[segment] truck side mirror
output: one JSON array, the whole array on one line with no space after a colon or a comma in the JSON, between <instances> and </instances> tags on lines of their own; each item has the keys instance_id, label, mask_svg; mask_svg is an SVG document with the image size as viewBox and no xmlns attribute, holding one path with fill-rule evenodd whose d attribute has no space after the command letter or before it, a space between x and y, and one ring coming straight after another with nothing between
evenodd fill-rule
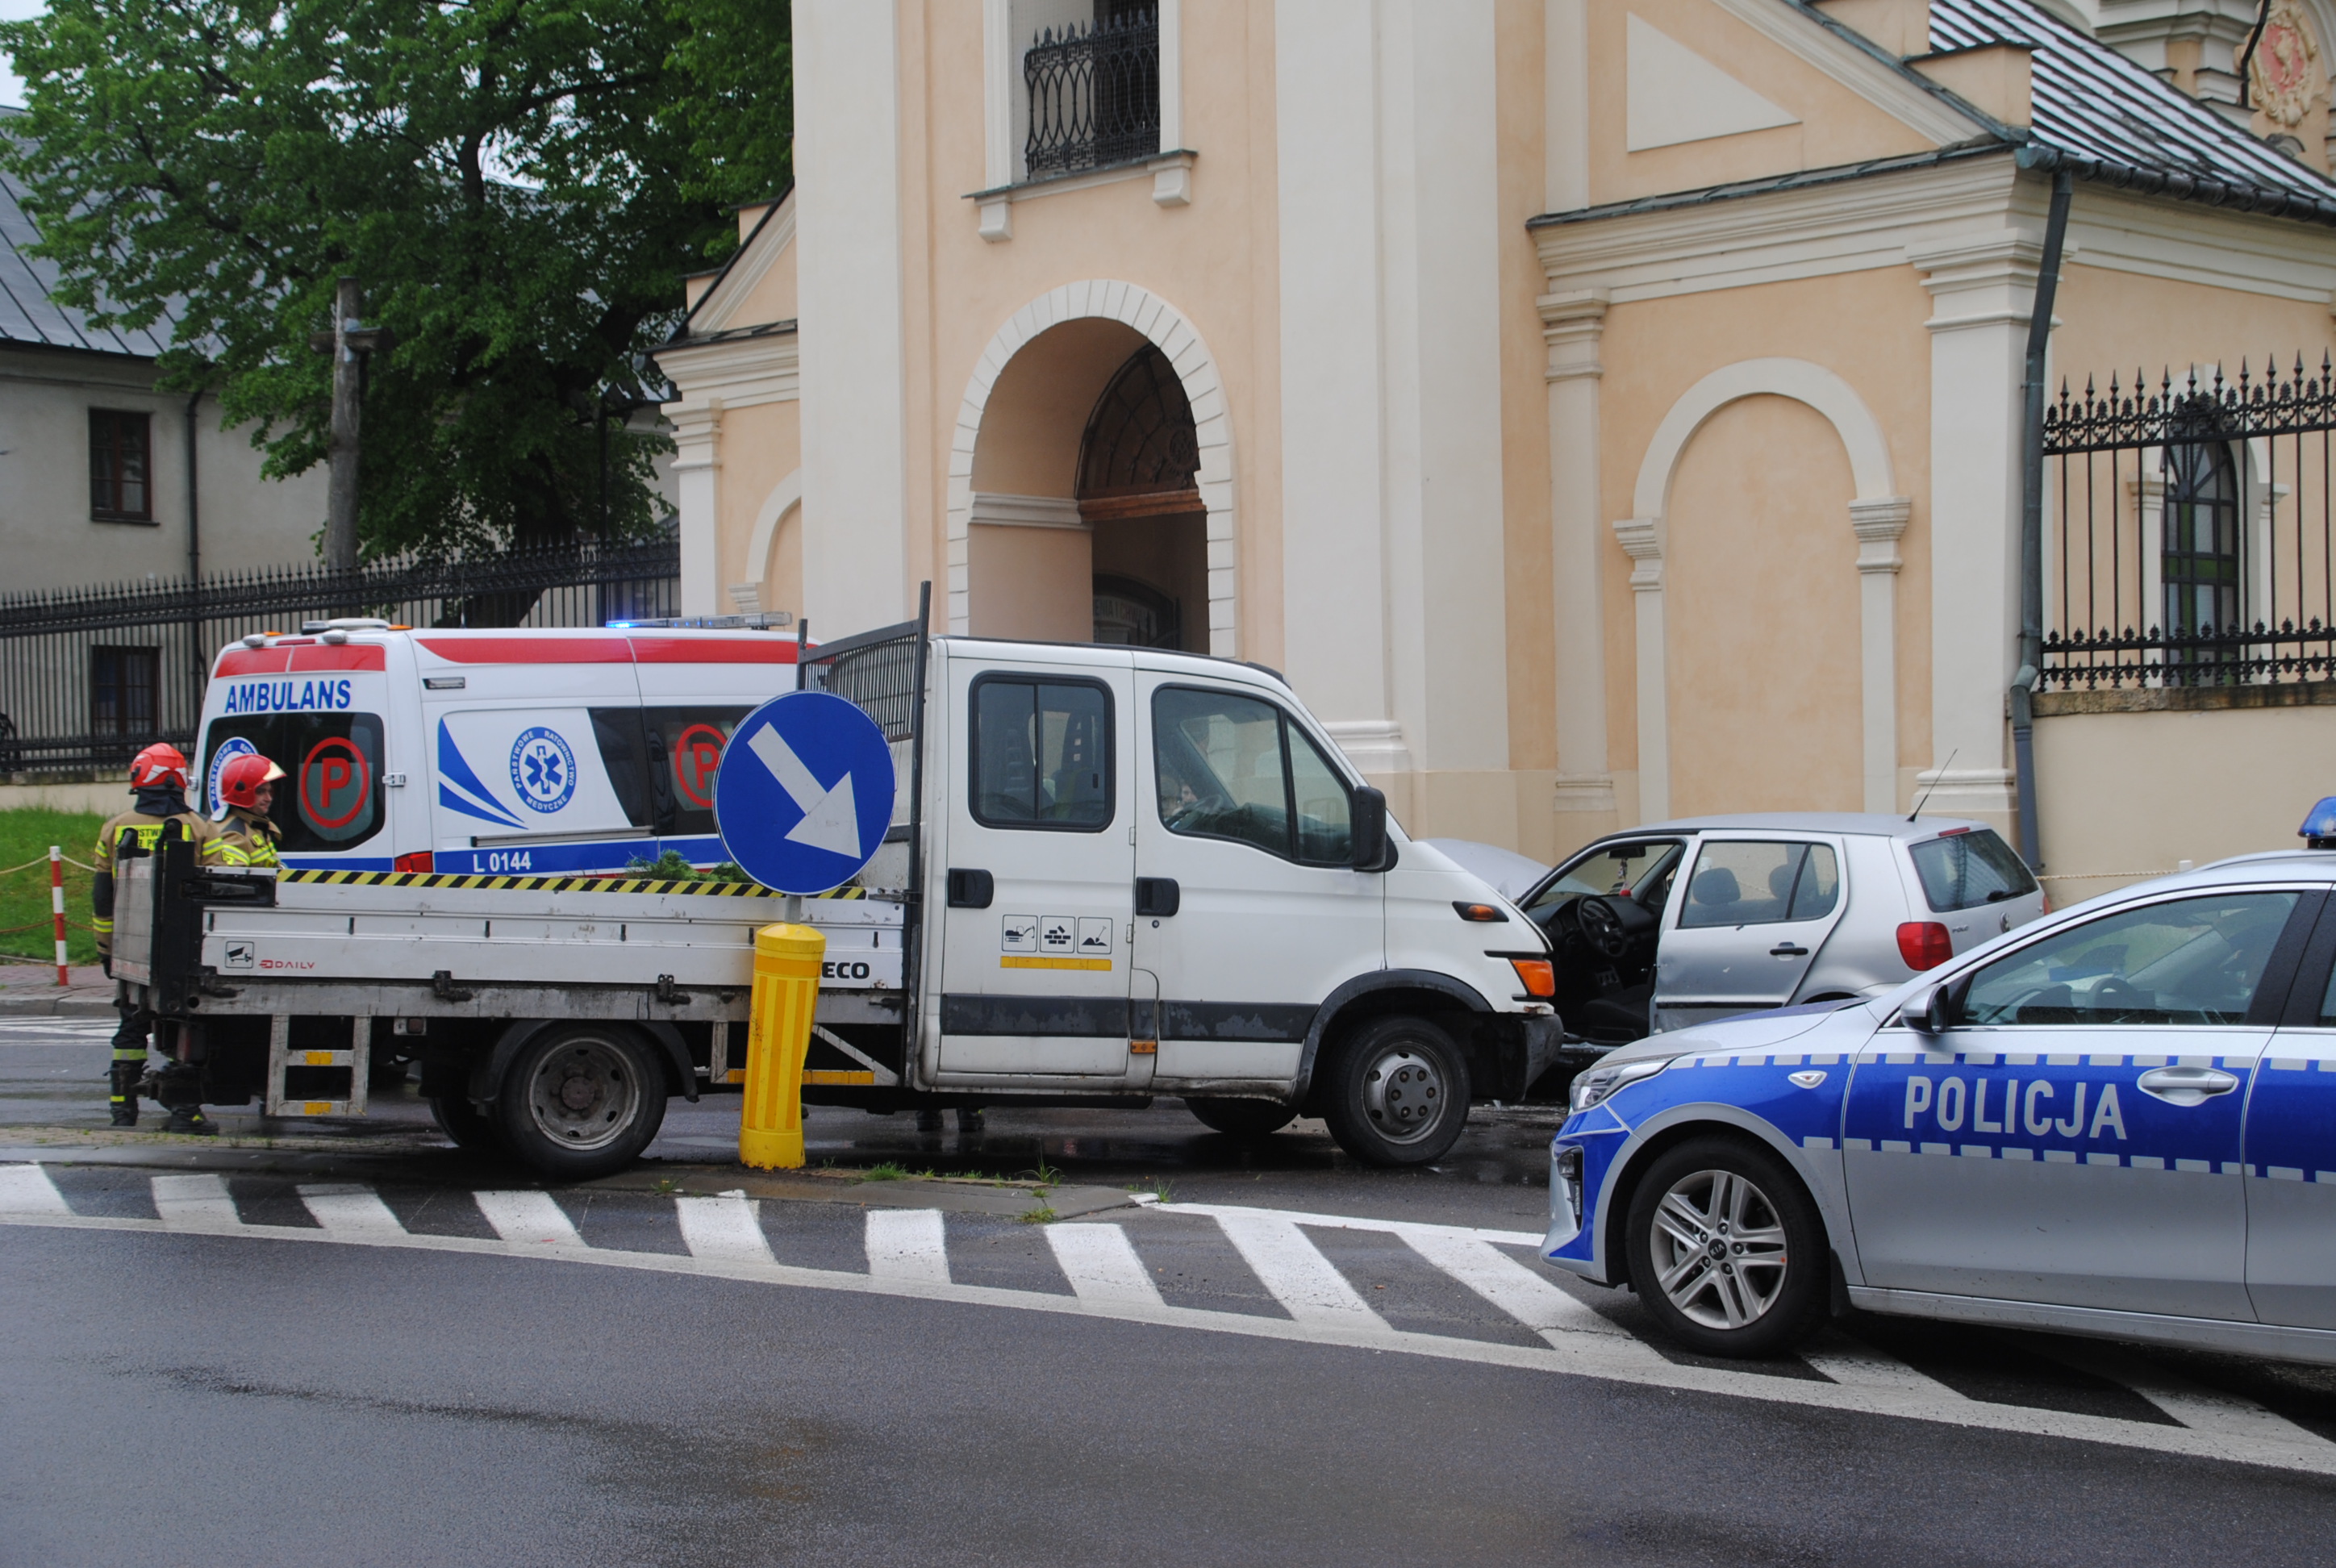
<instances>
[{"instance_id":1,"label":"truck side mirror","mask_svg":"<svg viewBox=\"0 0 2336 1568\"><path fill-rule=\"evenodd\" d=\"M1386 869L1388 844L1387 800L1382 791L1368 785L1355 789L1351 797L1351 866L1358 871L1371 872Z\"/></svg>"}]
</instances>

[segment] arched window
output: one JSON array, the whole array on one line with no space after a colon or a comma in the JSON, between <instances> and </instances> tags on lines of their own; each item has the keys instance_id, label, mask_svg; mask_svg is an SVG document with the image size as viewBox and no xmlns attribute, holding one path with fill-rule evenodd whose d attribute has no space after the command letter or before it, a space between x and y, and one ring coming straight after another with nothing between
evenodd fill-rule
<instances>
[{"instance_id":1,"label":"arched window","mask_svg":"<svg viewBox=\"0 0 2336 1568\"><path fill-rule=\"evenodd\" d=\"M2238 480L2228 444L2216 442L2171 445L2166 451L2161 570L2164 602L2164 631L2168 638L2204 636L2236 628L2242 619Z\"/></svg>"},{"instance_id":2,"label":"arched window","mask_svg":"<svg viewBox=\"0 0 2336 1568\"><path fill-rule=\"evenodd\" d=\"M1077 494L1081 500L1192 492L1199 465L1194 422L1190 404L1177 373L1158 348L1147 344L1121 366L1103 393L1089 418L1079 457Z\"/></svg>"}]
</instances>

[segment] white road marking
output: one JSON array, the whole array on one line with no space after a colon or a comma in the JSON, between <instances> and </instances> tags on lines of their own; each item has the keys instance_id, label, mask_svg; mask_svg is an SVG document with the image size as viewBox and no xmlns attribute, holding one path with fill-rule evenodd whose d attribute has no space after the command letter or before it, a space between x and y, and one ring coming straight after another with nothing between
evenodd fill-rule
<instances>
[{"instance_id":1,"label":"white road marking","mask_svg":"<svg viewBox=\"0 0 2336 1568\"><path fill-rule=\"evenodd\" d=\"M248 1240L384 1248L494 1257L540 1255L516 1242L560 1245L559 1261L652 1273L1070 1315L1312 1346L1367 1349L1868 1416L1888 1416L1975 1430L2011 1432L2198 1458L2232 1461L2336 1477L2336 1446L2245 1400L2199 1387L2121 1351L2112 1375L2185 1424L2174 1426L1970 1399L1843 1335L1826 1335L1806 1358L1832 1382L1671 1363L1634 1339L1604 1333L1549 1332L1547 1349L1397 1331L1367 1311L1288 1320L1083 1291L1075 1296L949 1282L937 1212L871 1211L871 1266L881 1246L894 1267L863 1273L797 1267L745 1258L588 1248L547 1193L474 1193L503 1240L418 1233L377 1224L324 1229L239 1223L218 1176L167 1176L153 1179L160 1221L73 1214L38 1165L0 1164L0 1226L155 1233L173 1230L227 1232ZM1487 1234L1466 1227L1423 1227L1408 1221L1355 1223L1354 1228L1477 1238ZM2050 1339L2053 1354L2089 1357L2095 1348ZM1119 1231L1094 1223L1056 1229Z\"/></svg>"},{"instance_id":2,"label":"white road marking","mask_svg":"<svg viewBox=\"0 0 2336 1568\"><path fill-rule=\"evenodd\" d=\"M691 1253L696 1257L768 1263L775 1261L759 1222L758 1206L738 1191L710 1197L677 1196L676 1211L681 1234Z\"/></svg>"},{"instance_id":3,"label":"white road marking","mask_svg":"<svg viewBox=\"0 0 2336 1568\"><path fill-rule=\"evenodd\" d=\"M1297 1322L1386 1326L1345 1278L1290 1219L1251 1212L1218 1215L1220 1227L1262 1283Z\"/></svg>"},{"instance_id":4,"label":"white road marking","mask_svg":"<svg viewBox=\"0 0 2336 1568\"><path fill-rule=\"evenodd\" d=\"M1885 1391L1903 1397L1928 1400L1943 1408L1970 1404L1968 1397L1908 1365L1844 1334L1834 1330L1801 1351L1803 1361L1844 1388Z\"/></svg>"},{"instance_id":5,"label":"white road marking","mask_svg":"<svg viewBox=\"0 0 2336 1568\"><path fill-rule=\"evenodd\" d=\"M174 1230L209 1231L241 1228L242 1223L222 1177L215 1174L156 1175L151 1179L152 1201L164 1227Z\"/></svg>"},{"instance_id":6,"label":"white road marking","mask_svg":"<svg viewBox=\"0 0 2336 1568\"><path fill-rule=\"evenodd\" d=\"M871 1278L946 1285L949 1281L942 1211L871 1208L865 1215L865 1246Z\"/></svg>"},{"instance_id":7,"label":"white road marking","mask_svg":"<svg viewBox=\"0 0 2336 1568\"><path fill-rule=\"evenodd\" d=\"M549 1193L535 1191L480 1191L472 1194L478 1207L502 1242L529 1245L582 1249L587 1245L570 1219Z\"/></svg>"},{"instance_id":8,"label":"white road marking","mask_svg":"<svg viewBox=\"0 0 2336 1568\"><path fill-rule=\"evenodd\" d=\"M50 1178L38 1164L0 1165L0 1213L68 1216L72 1212Z\"/></svg>"},{"instance_id":9,"label":"white road marking","mask_svg":"<svg viewBox=\"0 0 2336 1568\"><path fill-rule=\"evenodd\" d=\"M1104 1303L1163 1304L1160 1292L1122 1227L1114 1223L1065 1223L1045 1226L1045 1233L1057 1263L1080 1300Z\"/></svg>"},{"instance_id":10,"label":"white road marking","mask_svg":"<svg viewBox=\"0 0 2336 1568\"><path fill-rule=\"evenodd\" d=\"M1546 1336L1562 1333L1591 1333L1631 1339L1625 1331L1545 1277L1536 1273L1490 1243L1435 1227L1414 1226L1397 1232L1422 1257L1529 1328Z\"/></svg>"},{"instance_id":11,"label":"white road marking","mask_svg":"<svg viewBox=\"0 0 2336 1568\"><path fill-rule=\"evenodd\" d=\"M1539 1246L1543 1233L1460 1226L1425 1225L1411 1222L1219 1204L1148 1202L1145 1195L1138 1194L1136 1202L1144 1203L1155 1212L1223 1218L1227 1216L1262 1215L1317 1229L1348 1229L1401 1234L1413 1231L1426 1231L1477 1240L1499 1245Z\"/></svg>"},{"instance_id":12,"label":"white road marking","mask_svg":"<svg viewBox=\"0 0 2336 1568\"><path fill-rule=\"evenodd\" d=\"M311 1215L326 1231L363 1235L403 1234L405 1228L375 1192L360 1184L301 1184L297 1191Z\"/></svg>"},{"instance_id":13,"label":"white road marking","mask_svg":"<svg viewBox=\"0 0 2336 1568\"><path fill-rule=\"evenodd\" d=\"M2064 1363L2127 1387L2187 1427L2205 1434L2235 1439L2244 1444L2259 1441L2290 1444L2322 1444L2336 1451L2324 1438L2244 1397L2207 1388L2161 1367L2108 1345L2063 1344L2031 1339L2028 1343Z\"/></svg>"}]
</instances>

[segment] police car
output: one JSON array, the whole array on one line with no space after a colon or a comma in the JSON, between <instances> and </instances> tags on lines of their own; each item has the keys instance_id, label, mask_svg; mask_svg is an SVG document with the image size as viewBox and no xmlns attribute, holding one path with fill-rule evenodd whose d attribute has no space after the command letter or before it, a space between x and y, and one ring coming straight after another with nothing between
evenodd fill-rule
<instances>
[{"instance_id":1,"label":"police car","mask_svg":"<svg viewBox=\"0 0 2336 1568\"><path fill-rule=\"evenodd\" d=\"M1630 1286L1669 1333L1694 1350L1727 1357L1776 1354L1815 1328L1831 1305L2336 1363L2336 796L2305 820L2306 849L2245 856L2121 890L2004 934L1874 999L1795 1008L1695 1027L1619 1048L1579 1077L1553 1146L1547 1261L1601 1284Z\"/></svg>"}]
</instances>

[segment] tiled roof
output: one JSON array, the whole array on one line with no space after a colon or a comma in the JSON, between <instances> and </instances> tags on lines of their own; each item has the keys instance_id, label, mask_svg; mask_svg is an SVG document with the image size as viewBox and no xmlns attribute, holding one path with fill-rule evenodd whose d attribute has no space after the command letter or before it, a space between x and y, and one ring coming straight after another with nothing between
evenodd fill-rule
<instances>
[{"instance_id":1,"label":"tiled roof","mask_svg":"<svg viewBox=\"0 0 2336 1568\"><path fill-rule=\"evenodd\" d=\"M2218 188L2236 198L2224 204L2254 207L2287 205L2244 200L2249 193L2282 197L2322 217L2336 217L2336 185L2298 160L2289 158L2108 46L2080 33L2029 0L1931 0L1931 44L1935 51L1960 50L2001 41L2032 44L2032 149L2061 156L2029 159L2035 164L2069 161L2083 177L2114 179L2117 171L2175 178L2169 193L2214 199Z\"/></svg>"},{"instance_id":2,"label":"tiled roof","mask_svg":"<svg viewBox=\"0 0 2336 1568\"><path fill-rule=\"evenodd\" d=\"M50 295L59 273L55 263L27 253L38 233L21 205L22 187L11 177L0 172L0 342L38 345L115 355L153 357L168 346L168 318L153 330L92 327L82 312L54 303ZM0 108L0 135L22 111Z\"/></svg>"}]
</instances>

